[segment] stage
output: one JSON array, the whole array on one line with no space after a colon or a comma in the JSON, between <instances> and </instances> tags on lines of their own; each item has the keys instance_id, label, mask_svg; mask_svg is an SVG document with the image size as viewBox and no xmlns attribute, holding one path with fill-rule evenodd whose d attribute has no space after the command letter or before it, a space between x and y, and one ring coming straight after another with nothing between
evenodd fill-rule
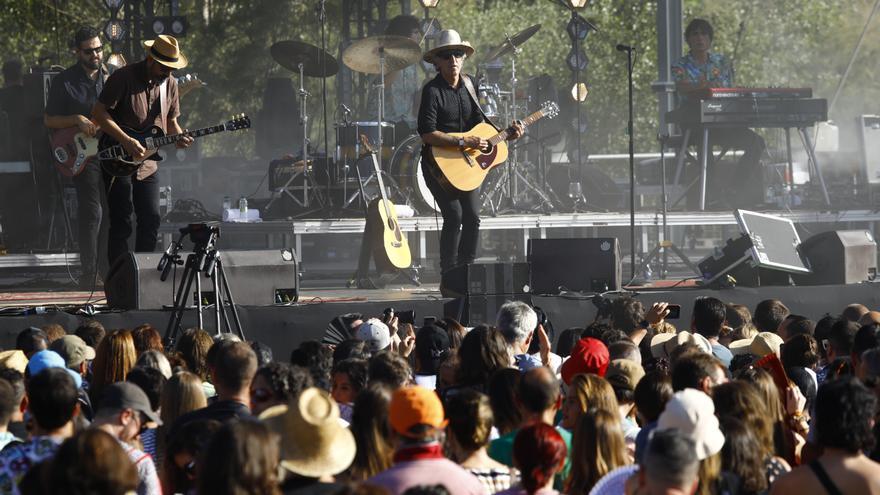
<instances>
[{"instance_id":1,"label":"stage","mask_svg":"<svg viewBox=\"0 0 880 495\"><path fill-rule=\"evenodd\" d=\"M333 289L303 289L298 303L290 305L240 306L238 310L247 339L265 343L273 349L276 359L285 360L291 351L303 340L320 339L332 318L342 313L357 312L367 315L379 315L389 306L399 310L415 310L417 323L427 316L444 317L444 309L456 310L456 300L442 298L436 285L425 285L421 287L396 287L383 290ZM752 308L762 299L777 298L781 300L795 313L818 319L826 313L837 314L848 304L858 302L872 308L880 308L880 284L872 283L833 286L737 288L718 290L697 287L692 281L661 281L654 286L632 288L632 293L646 305L660 300L681 305L683 319L670 321L681 329L688 328L693 299L700 296L715 296L726 302L740 303ZM0 292L0 348L13 348L16 334L25 327L57 322L71 332L83 320L90 317L86 312L90 308L83 305L89 298L89 292L56 291L34 293ZM557 334L565 328L593 321L596 311L589 294L572 294L565 296L516 296L529 300L549 315ZM129 328L149 322L164 333L172 312L161 310L104 311L101 306L102 300L93 295L90 302L100 311L93 316L108 329ZM471 314L487 314L483 319L492 320L499 305L513 296L471 296L469 303ZM213 308L206 308L204 312L205 329L214 331ZM184 327L196 325L196 314L193 309L184 315Z\"/></svg>"}]
</instances>

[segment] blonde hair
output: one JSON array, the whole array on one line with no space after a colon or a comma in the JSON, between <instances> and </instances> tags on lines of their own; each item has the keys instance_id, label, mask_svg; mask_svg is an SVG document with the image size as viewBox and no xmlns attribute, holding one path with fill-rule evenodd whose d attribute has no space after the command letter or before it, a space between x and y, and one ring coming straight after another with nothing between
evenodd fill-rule
<instances>
[{"instance_id":1,"label":"blonde hair","mask_svg":"<svg viewBox=\"0 0 880 495\"><path fill-rule=\"evenodd\" d=\"M714 495L716 491L715 486L718 479L721 475L722 460L720 451L702 460L699 464L698 473L699 485L695 495Z\"/></svg>"},{"instance_id":2,"label":"blonde hair","mask_svg":"<svg viewBox=\"0 0 880 495\"><path fill-rule=\"evenodd\" d=\"M200 378L193 373L186 371L178 371L165 383L160 399L160 415L163 424L156 429L156 465L162 465L166 444L166 438L172 424L181 416L187 413L207 406L207 401Z\"/></svg>"},{"instance_id":3,"label":"blonde hair","mask_svg":"<svg viewBox=\"0 0 880 495\"><path fill-rule=\"evenodd\" d=\"M579 418L572 440L571 467L570 475L566 481L566 493L588 493L601 478L614 469L630 464L629 458L619 416L616 411L609 411L602 409L590 409Z\"/></svg>"},{"instance_id":4,"label":"blonde hair","mask_svg":"<svg viewBox=\"0 0 880 495\"><path fill-rule=\"evenodd\" d=\"M597 375L591 374L578 374L573 377L571 383L568 388L568 394L573 396L579 402L581 413L585 412L589 409L603 409L617 414L619 408L617 400L613 389L607 380Z\"/></svg>"}]
</instances>

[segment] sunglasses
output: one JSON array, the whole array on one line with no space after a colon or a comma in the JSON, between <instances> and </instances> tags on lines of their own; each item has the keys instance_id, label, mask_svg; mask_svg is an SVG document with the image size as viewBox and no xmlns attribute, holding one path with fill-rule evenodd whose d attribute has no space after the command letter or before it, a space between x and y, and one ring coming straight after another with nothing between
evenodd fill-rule
<instances>
[{"instance_id":1,"label":"sunglasses","mask_svg":"<svg viewBox=\"0 0 880 495\"><path fill-rule=\"evenodd\" d=\"M448 60L453 57L460 59L465 56L465 52L462 50L447 50L437 53L437 57L444 60Z\"/></svg>"},{"instance_id":2,"label":"sunglasses","mask_svg":"<svg viewBox=\"0 0 880 495\"><path fill-rule=\"evenodd\" d=\"M83 53L87 55L91 55L96 54L103 52L103 45L92 48L80 48L79 50Z\"/></svg>"}]
</instances>

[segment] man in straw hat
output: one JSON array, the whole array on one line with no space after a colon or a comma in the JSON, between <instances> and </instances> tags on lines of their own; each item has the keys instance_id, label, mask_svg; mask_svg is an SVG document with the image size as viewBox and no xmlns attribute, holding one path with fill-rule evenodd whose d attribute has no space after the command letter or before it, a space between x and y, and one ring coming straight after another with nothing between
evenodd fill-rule
<instances>
[{"instance_id":1,"label":"man in straw hat","mask_svg":"<svg viewBox=\"0 0 880 495\"><path fill-rule=\"evenodd\" d=\"M120 125L138 129L156 125L169 135L184 132L177 120L180 114L177 81L171 75L174 70L186 67L188 63L175 38L167 35L160 35L156 39L143 42L146 53L145 59L117 70L108 78L93 108L93 117L102 130L118 141L135 160L142 160L147 154L144 146L121 130ZM155 249L160 222L159 207L159 181L156 175L157 163L148 159L131 177L112 177L105 173L104 178L108 188L107 196L110 221L108 255L111 265L115 259L128 251L128 240L132 232L131 212L137 216L135 252L151 252ZM177 148L189 147L193 141L189 136L177 141Z\"/></svg>"},{"instance_id":2,"label":"man in straw hat","mask_svg":"<svg viewBox=\"0 0 880 495\"><path fill-rule=\"evenodd\" d=\"M454 30L442 30L436 46L425 53L423 59L435 66L439 74L423 87L418 117L418 131L425 146L422 153L422 168L426 183L441 211L444 220L440 238L440 271L445 273L458 265L473 263L476 256L479 226L480 188L465 192L444 188L432 174L432 164L428 148L432 146L455 147L463 149L488 149L488 141L472 134L460 139L447 133L468 131L478 124L488 120L478 103L471 78L462 72L465 59L474 53L473 47ZM517 121L511 128L510 139L518 139L522 134L525 128Z\"/></svg>"},{"instance_id":3,"label":"man in straw hat","mask_svg":"<svg viewBox=\"0 0 880 495\"><path fill-rule=\"evenodd\" d=\"M477 495L485 492L481 482L474 476L455 463L443 456L443 433L447 423L441 401L434 391L418 386L398 388L393 394L389 406L389 423L392 428L397 447L394 457L394 466L370 478L367 483L385 488L393 495L398 495L417 485L444 485L451 495Z\"/></svg>"}]
</instances>

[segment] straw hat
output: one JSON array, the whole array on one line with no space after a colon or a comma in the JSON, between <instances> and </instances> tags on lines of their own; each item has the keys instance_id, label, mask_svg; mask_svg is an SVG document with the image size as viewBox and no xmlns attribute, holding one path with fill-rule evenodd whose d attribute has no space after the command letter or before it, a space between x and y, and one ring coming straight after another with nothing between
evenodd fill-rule
<instances>
[{"instance_id":1,"label":"straw hat","mask_svg":"<svg viewBox=\"0 0 880 495\"><path fill-rule=\"evenodd\" d=\"M784 342L780 336L771 332L759 332L754 338L751 343L750 348L751 353L759 357L763 357L771 353L774 353L780 356L781 347Z\"/></svg>"},{"instance_id":2,"label":"straw hat","mask_svg":"<svg viewBox=\"0 0 880 495\"><path fill-rule=\"evenodd\" d=\"M352 433L341 425L339 408L328 393L320 389L312 387L303 391L300 396L288 405L274 406L264 411L259 417L267 426L281 436L282 444L281 466L296 474L308 477L318 477L337 474L350 467L356 452L356 444Z\"/></svg>"},{"instance_id":3,"label":"straw hat","mask_svg":"<svg viewBox=\"0 0 880 495\"><path fill-rule=\"evenodd\" d=\"M689 343L697 346L702 351L708 354L712 354L712 350L711 345L704 336L686 331L682 331L675 334L666 333L662 334L656 334L651 340L650 344L652 356L658 359L663 358L668 358L675 349L680 346Z\"/></svg>"},{"instance_id":4,"label":"straw hat","mask_svg":"<svg viewBox=\"0 0 880 495\"><path fill-rule=\"evenodd\" d=\"M9 350L0 352L0 369L7 368L13 369L23 374L24 374L28 363L28 359L22 350Z\"/></svg>"},{"instance_id":5,"label":"straw hat","mask_svg":"<svg viewBox=\"0 0 880 495\"><path fill-rule=\"evenodd\" d=\"M434 55L442 51L458 49L464 51L468 57L472 56L475 50L468 41L463 41L460 35L456 30L442 30L440 33L437 46L424 53L423 60L430 63L434 63Z\"/></svg>"},{"instance_id":6,"label":"straw hat","mask_svg":"<svg viewBox=\"0 0 880 495\"><path fill-rule=\"evenodd\" d=\"M155 61L165 66L175 69L182 69L188 65L188 60L180 50L176 38L168 35L159 35L156 39L144 41L143 44L145 50Z\"/></svg>"}]
</instances>

